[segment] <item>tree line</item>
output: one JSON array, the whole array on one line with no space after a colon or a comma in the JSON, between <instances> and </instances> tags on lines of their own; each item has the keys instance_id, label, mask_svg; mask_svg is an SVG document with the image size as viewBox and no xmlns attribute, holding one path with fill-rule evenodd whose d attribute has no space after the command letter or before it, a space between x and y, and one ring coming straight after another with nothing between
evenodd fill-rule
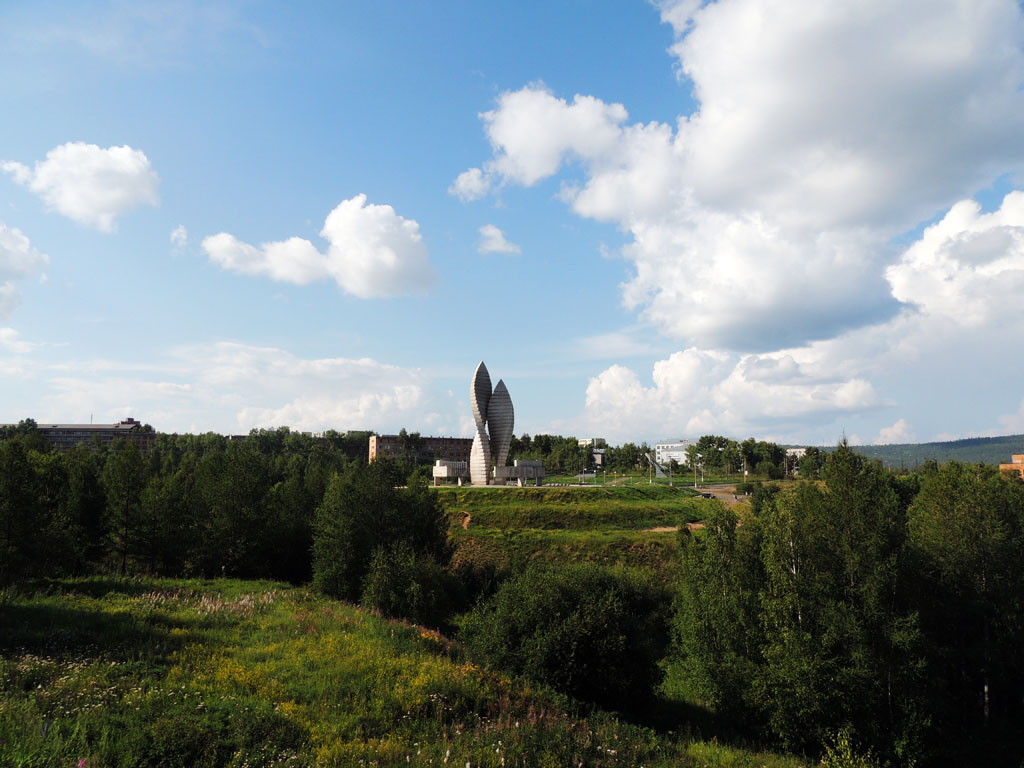
<instances>
[{"instance_id":1,"label":"tree line","mask_svg":"<svg viewBox=\"0 0 1024 768\"><path fill-rule=\"evenodd\" d=\"M789 489L762 496L757 516L741 521L730 509L716 507L701 533L682 532L682 571L673 622L674 650L695 693L725 719L797 751L813 751L837 733L851 734L881 762L896 764L1019 764L1024 746L1019 725L1024 706L1024 486L990 466L928 463L917 473L898 476L842 445L823 459L819 481L806 480Z\"/></svg>"},{"instance_id":2,"label":"tree line","mask_svg":"<svg viewBox=\"0 0 1024 768\"><path fill-rule=\"evenodd\" d=\"M217 435L156 435L153 447L143 454L128 440L115 440L108 446L79 446L62 454L50 448L31 422L23 422L0 435L0 586L24 577L95 572L142 572L165 575L263 577L302 582L310 579L313 512L320 505L331 477L366 460L369 432L327 433L318 439L285 429L253 430L243 441Z\"/></svg>"}]
</instances>

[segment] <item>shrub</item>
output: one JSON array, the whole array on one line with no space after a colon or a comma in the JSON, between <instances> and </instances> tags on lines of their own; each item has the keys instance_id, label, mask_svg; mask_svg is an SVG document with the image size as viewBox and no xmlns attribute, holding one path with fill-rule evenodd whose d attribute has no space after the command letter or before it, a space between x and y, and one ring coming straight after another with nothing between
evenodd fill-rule
<instances>
[{"instance_id":1,"label":"shrub","mask_svg":"<svg viewBox=\"0 0 1024 768\"><path fill-rule=\"evenodd\" d=\"M546 684L575 697L614 709L637 709L645 704L660 677L658 663L666 647L667 594L642 573L587 564L554 569L534 567L501 585L493 597L477 606L463 621L462 638L472 654L487 664L498 666Z\"/></svg>"},{"instance_id":2,"label":"shrub","mask_svg":"<svg viewBox=\"0 0 1024 768\"><path fill-rule=\"evenodd\" d=\"M364 584L361 602L364 606L377 609L386 616L406 619L438 628L444 624L449 614L451 584L453 580L432 556L418 553L405 541L393 547L382 547L377 550L370 565Z\"/></svg>"}]
</instances>

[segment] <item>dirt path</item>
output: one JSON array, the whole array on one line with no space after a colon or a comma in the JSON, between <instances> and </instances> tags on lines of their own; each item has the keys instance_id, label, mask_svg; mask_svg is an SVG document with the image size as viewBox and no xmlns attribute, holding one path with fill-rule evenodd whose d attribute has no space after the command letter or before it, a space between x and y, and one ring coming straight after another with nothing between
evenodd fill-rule
<instances>
[{"instance_id":1,"label":"dirt path","mask_svg":"<svg viewBox=\"0 0 1024 768\"><path fill-rule=\"evenodd\" d=\"M703 486L700 491L710 493L718 500L730 507L745 502L746 498L735 493L735 486L730 484ZM660 526L642 530L642 532L659 533L679 531L679 526ZM687 523L686 528L691 531L701 530L705 528L705 523L698 522L696 523Z\"/></svg>"},{"instance_id":2,"label":"dirt path","mask_svg":"<svg viewBox=\"0 0 1024 768\"><path fill-rule=\"evenodd\" d=\"M717 499L730 507L745 501L745 496L741 496L736 493L734 484L723 484L719 485L711 485L703 487L702 492L709 492Z\"/></svg>"},{"instance_id":3,"label":"dirt path","mask_svg":"<svg viewBox=\"0 0 1024 768\"><path fill-rule=\"evenodd\" d=\"M679 530L679 526L661 526L642 530L642 532L660 533L675 532ZM686 525L687 529L692 531L696 530L700 530L705 527L704 523L698 523L687 523Z\"/></svg>"}]
</instances>

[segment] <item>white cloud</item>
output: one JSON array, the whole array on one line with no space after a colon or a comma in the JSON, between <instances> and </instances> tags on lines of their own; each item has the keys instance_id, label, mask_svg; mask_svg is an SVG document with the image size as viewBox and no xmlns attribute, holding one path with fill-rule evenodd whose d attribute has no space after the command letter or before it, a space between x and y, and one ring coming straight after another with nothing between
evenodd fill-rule
<instances>
[{"instance_id":1,"label":"white cloud","mask_svg":"<svg viewBox=\"0 0 1024 768\"><path fill-rule=\"evenodd\" d=\"M19 183L27 187L44 201L48 207L79 223L106 232L116 231L116 217L143 204L157 205L159 201L159 179L144 152L127 146L103 148L93 144L70 142L49 150L44 161L37 161L32 169L18 162L5 162L2 167Z\"/></svg>"},{"instance_id":2,"label":"white cloud","mask_svg":"<svg viewBox=\"0 0 1024 768\"><path fill-rule=\"evenodd\" d=\"M615 148L619 138L619 124L628 118L627 112L621 104L607 104L594 97L577 95L571 104L556 98L540 83L514 92L506 92L499 96L497 108L481 114L489 138L495 150L495 157L485 166L488 173L525 186L530 186L558 171L566 156L576 156L585 160L599 159Z\"/></svg>"},{"instance_id":3,"label":"white cloud","mask_svg":"<svg viewBox=\"0 0 1024 768\"><path fill-rule=\"evenodd\" d=\"M390 205L366 205L366 196L361 194L338 205L328 216L321 234L330 242L329 261L331 275L346 291L361 298L382 297L425 292L434 281L434 271L428 260L428 252L420 234L418 222L398 216Z\"/></svg>"},{"instance_id":4,"label":"white cloud","mask_svg":"<svg viewBox=\"0 0 1024 768\"><path fill-rule=\"evenodd\" d=\"M246 433L250 428L284 426L309 431L363 429L397 429L404 425L414 428L429 411L430 399L425 395L426 378L420 370L403 368L366 358L301 358L285 350L228 342L180 347L149 364L117 360L70 361L65 365L36 365L31 372L39 389L46 392L38 407L38 418L66 422L87 421L91 413L98 421L134 416L152 424L160 431L187 431L194 426L226 433ZM7 337L0 330L0 344Z\"/></svg>"},{"instance_id":5,"label":"white cloud","mask_svg":"<svg viewBox=\"0 0 1024 768\"><path fill-rule=\"evenodd\" d=\"M344 291L360 298L378 298L425 292L434 281L434 272L416 222L397 215L391 205L366 205L366 196L361 194L339 204L327 217L321 234L330 244L325 254L307 240L296 237L283 241L265 243L257 247L244 243L228 233L222 233L204 238L202 245L211 260L226 269L249 275L264 275L276 281L304 285L322 279L334 279Z\"/></svg>"},{"instance_id":6,"label":"white cloud","mask_svg":"<svg viewBox=\"0 0 1024 768\"><path fill-rule=\"evenodd\" d=\"M653 354L653 349L649 340L638 333L636 329L627 329L578 338L570 344L564 354L581 359L592 359L596 360L619 359L631 357L645 357Z\"/></svg>"},{"instance_id":7,"label":"white cloud","mask_svg":"<svg viewBox=\"0 0 1024 768\"><path fill-rule=\"evenodd\" d=\"M916 437L914 431L910 426L905 419L901 418L891 426L883 428L874 442L875 445L904 444L911 443Z\"/></svg>"},{"instance_id":8,"label":"white cloud","mask_svg":"<svg viewBox=\"0 0 1024 768\"><path fill-rule=\"evenodd\" d=\"M14 329L4 327L0 329L0 345L15 354L21 355L30 353L38 346L33 343L24 341L20 338L20 334Z\"/></svg>"},{"instance_id":9,"label":"white cloud","mask_svg":"<svg viewBox=\"0 0 1024 768\"><path fill-rule=\"evenodd\" d=\"M635 264L635 276L624 285L624 303L668 335L699 346L763 351L825 338L893 316L897 308L882 272L893 257L891 239L1003 174L1024 168L1024 61L1022 9L1011 0L986 3L873 1L841 6L804 0L723 0L661 4L663 17L678 33L673 51L700 107L671 123L629 124L625 107L578 94L569 102L534 84L500 96L494 109L480 115L494 151L479 176L492 189L505 184L534 185L577 161L580 173L563 180L562 197L579 216L615 222L633 238L622 253Z\"/></svg>"},{"instance_id":10,"label":"white cloud","mask_svg":"<svg viewBox=\"0 0 1024 768\"><path fill-rule=\"evenodd\" d=\"M225 269L248 275L265 275L276 281L303 285L329 277L328 258L307 240L296 237L283 241L266 243L257 248L241 241L226 232L204 238L202 245L212 261Z\"/></svg>"},{"instance_id":11,"label":"white cloud","mask_svg":"<svg viewBox=\"0 0 1024 768\"><path fill-rule=\"evenodd\" d=\"M591 379L587 388L585 412L580 420L583 429L598 430L613 440L636 439L637 435L693 435L711 432L731 434L778 434L791 432L805 422L846 413L858 413L883 405L872 384L863 378L818 375L800 366L792 356L782 353L737 356L721 352L689 348L653 364L652 386L645 386L631 369L615 364Z\"/></svg>"},{"instance_id":12,"label":"white cloud","mask_svg":"<svg viewBox=\"0 0 1024 768\"><path fill-rule=\"evenodd\" d=\"M179 225L170 233L170 241L175 250L179 250L185 247L188 243L188 233L186 227L183 225Z\"/></svg>"},{"instance_id":13,"label":"white cloud","mask_svg":"<svg viewBox=\"0 0 1024 768\"><path fill-rule=\"evenodd\" d=\"M886 270L895 298L916 305L924 314L948 317L962 325L979 326L1005 321L1007 314L1020 314L1024 292L1024 192L1014 191L1005 197L999 210L982 215L979 204L971 200L960 201L937 223L927 228L920 239L905 252L898 263Z\"/></svg>"},{"instance_id":14,"label":"white cloud","mask_svg":"<svg viewBox=\"0 0 1024 768\"><path fill-rule=\"evenodd\" d=\"M1024 400L1022 400L1017 411L1010 414L1005 414L999 417L1000 428L997 430L992 430L993 434L1001 435L1006 434L1020 434L1024 433Z\"/></svg>"},{"instance_id":15,"label":"white cloud","mask_svg":"<svg viewBox=\"0 0 1024 768\"><path fill-rule=\"evenodd\" d=\"M480 240L478 247L478 253L484 254L489 253L498 253L517 254L521 253L521 248L517 245L508 241L502 231L496 225L488 224L479 228Z\"/></svg>"},{"instance_id":16,"label":"white cloud","mask_svg":"<svg viewBox=\"0 0 1024 768\"><path fill-rule=\"evenodd\" d=\"M28 238L19 229L9 227L0 221L0 320L11 317L20 302L20 296L14 281L42 272L48 262L48 257L32 247Z\"/></svg>"},{"instance_id":17,"label":"white cloud","mask_svg":"<svg viewBox=\"0 0 1024 768\"><path fill-rule=\"evenodd\" d=\"M448 190L449 194L457 197L464 202L469 202L482 198L490 189L490 179L478 168L471 168L459 175Z\"/></svg>"}]
</instances>

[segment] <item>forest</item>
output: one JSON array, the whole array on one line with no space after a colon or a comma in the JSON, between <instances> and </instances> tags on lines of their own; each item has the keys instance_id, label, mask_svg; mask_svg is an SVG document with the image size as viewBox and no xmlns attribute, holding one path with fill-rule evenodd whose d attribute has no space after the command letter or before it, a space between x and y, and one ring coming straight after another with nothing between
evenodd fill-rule
<instances>
[{"instance_id":1,"label":"forest","mask_svg":"<svg viewBox=\"0 0 1024 768\"><path fill-rule=\"evenodd\" d=\"M1024 704L1024 484L987 465L931 462L912 472L891 472L844 445L814 455L795 482L756 485L749 508L708 503L702 529L680 526L676 560L667 572L594 563L518 563L509 567L484 567L455 558L444 503L415 465L365 460L365 433L332 434L320 440L284 430L255 431L242 441L215 436L158 436L154 448L144 454L124 440L109 448L51 452L29 423L4 433L0 447L0 586L9 591L48 577L91 574L260 579L307 583L322 594L428 627L457 642L482 666L524 676L582 702L658 728L682 728L694 717L716 733L815 758L845 747L849 765L1021 764ZM690 710L668 705L663 696L666 675L686 694ZM726 443L716 454L722 463L745 460ZM528 439L520 439L519 451L540 450Z\"/></svg>"}]
</instances>

